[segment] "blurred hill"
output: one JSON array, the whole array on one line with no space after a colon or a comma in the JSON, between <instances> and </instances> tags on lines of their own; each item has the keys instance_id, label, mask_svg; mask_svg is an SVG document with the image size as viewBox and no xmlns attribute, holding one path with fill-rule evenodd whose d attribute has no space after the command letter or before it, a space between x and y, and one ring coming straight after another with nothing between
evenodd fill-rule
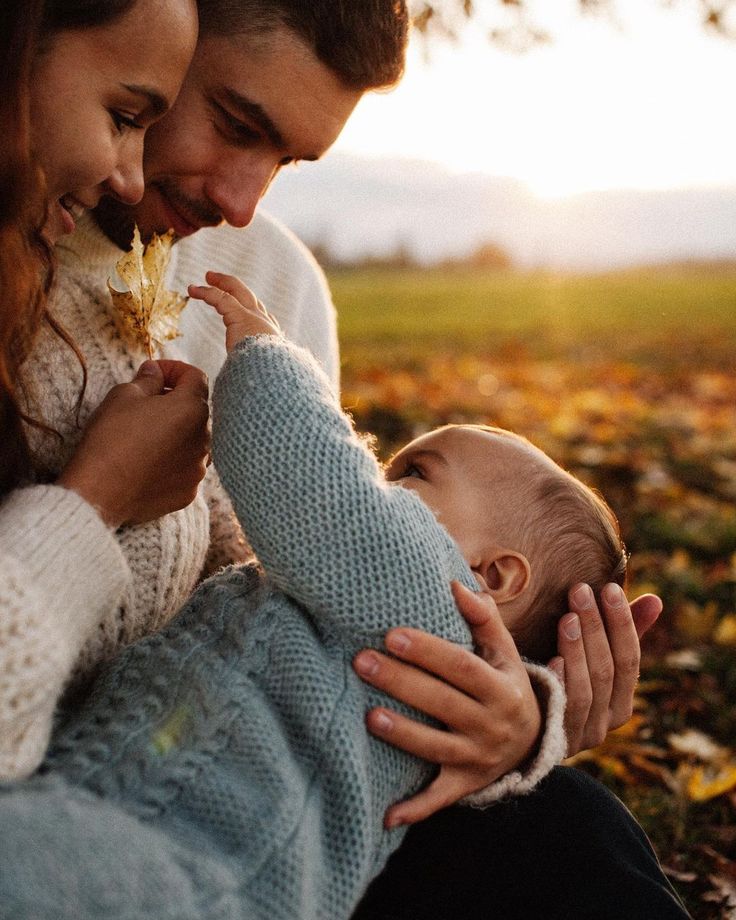
<instances>
[{"instance_id":1,"label":"blurred hill","mask_svg":"<svg viewBox=\"0 0 736 920\"><path fill-rule=\"evenodd\" d=\"M426 264L464 257L490 242L504 250L519 268L539 267L568 270L612 269L642 264L736 259L736 188L659 191L620 191L592 192L561 199L536 198L520 181L477 174L454 174L431 162L396 159L369 159L336 152L317 164L306 163L284 170L266 196L265 207L281 219L306 241L344 262L386 256L399 250Z\"/></svg>"}]
</instances>

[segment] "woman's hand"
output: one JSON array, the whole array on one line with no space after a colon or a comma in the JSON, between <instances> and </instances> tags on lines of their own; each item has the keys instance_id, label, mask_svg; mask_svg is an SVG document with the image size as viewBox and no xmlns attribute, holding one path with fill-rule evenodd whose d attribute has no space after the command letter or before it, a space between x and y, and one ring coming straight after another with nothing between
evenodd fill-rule
<instances>
[{"instance_id":1,"label":"woman's hand","mask_svg":"<svg viewBox=\"0 0 736 920\"><path fill-rule=\"evenodd\" d=\"M75 491L96 508L109 526L115 528L124 523L143 523L184 507L193 501L209 460L209 416L207 379L200 370L182 362L163 360L144 362L133 381L113 387L90 419L78 448L56 482Z\"/></svg>"},{"instance_id":2,"label":"woman's hand","mask_svg":"<svg viewBox=\"0 0 736 920\"><path fill-rule=\"evenodd\" d=\"M570 592L570 612L561 618L558 633L558 656L549 663L565 686L567 697L565 726L568 742L568 756L602 743L609 731L622 725L631 717L634 692L639 673L640 655L640 638L656 621L662 610L661 600L653 595L643 595L629 605L621 588L614 584L608 584L601 593L602 617L590 586L577 584Z\"/></svg>"},{"instance_id":3,"label":"woman's hand","mask_svg":"<svg viewBox=\"0 0 736 920\"><path fill-rule=\"evenodd\" d=\"M430 727L385 708L372 709L367 715L367 726L374 735L421 758L440 765L440 772L429 786L410 799L393 805L385 814L386 827L414 823L484 787L532 756L540 734L541 713L524 665L492 599L453 583L453 594L472 631L474 642L481 648L483 657L419 630L401 627L388 632L385 645L395 658L370 650L363 651L355 658L355 670L365 681L447 725L447 731Z\"/></svg>"}]
</instances>

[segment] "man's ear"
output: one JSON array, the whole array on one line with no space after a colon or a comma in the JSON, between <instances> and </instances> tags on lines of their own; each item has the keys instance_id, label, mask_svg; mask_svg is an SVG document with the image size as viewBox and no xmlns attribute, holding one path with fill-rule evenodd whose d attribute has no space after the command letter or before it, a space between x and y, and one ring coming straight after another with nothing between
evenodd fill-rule
<instances>
[{"instance_id":1,"label":"man's ear","mask_svg":"<svg viewBox=\"0 0 736 920\"><path fill-rule=\"evenodd\" d=\"M525 591L531 580L531 569L527 558L521 553L506 549L499 548L483 561L474 571L484 579L489 593L497 604L502 604L513 600Z\"/></svg>"}]
</instances>

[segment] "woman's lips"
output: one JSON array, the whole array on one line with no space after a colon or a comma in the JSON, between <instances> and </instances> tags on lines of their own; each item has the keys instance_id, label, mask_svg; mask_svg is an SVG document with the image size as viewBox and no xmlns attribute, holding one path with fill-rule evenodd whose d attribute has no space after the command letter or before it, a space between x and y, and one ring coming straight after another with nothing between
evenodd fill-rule
<instances>
[{"instance_id":1,"label":"woman's lips","mask_svg":"<svg viewBox=\"0 0 736 920\"><path fill-rule=\"evenodd\" d=\"M82 216L87 209L83 204L69 195L65 195L58 199L56 203L58 209L62 231L65 235L74 232L76 219Z\"/></svg>"}]
</instances>

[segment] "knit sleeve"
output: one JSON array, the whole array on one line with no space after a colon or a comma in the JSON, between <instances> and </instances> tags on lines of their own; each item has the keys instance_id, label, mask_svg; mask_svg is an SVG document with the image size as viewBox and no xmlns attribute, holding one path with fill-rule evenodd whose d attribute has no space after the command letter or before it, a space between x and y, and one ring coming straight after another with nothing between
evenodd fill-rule
<instances>
[{"instance_id":1,"label":"knit sleeve","mask_svg":"<svg viewBox=\"0 0 736 920\"><path fill-rule=\"evenodd\" d=\"M48 743L54 710L82 646L104 616L118 605L129 578L128 568L117 542L94 509L73 492L56 486L37 486L13 492L0 507L0 779L16 779L30 774L42 759Z\"/></svg>"},{"instance_id":2,"label":"knit sleeve","mask_svg":"<svg viewBox=\"0 0 736 920\"><path fill-rule=\"evenodd\" d=\"M410 624L469 646L469 632L457 611L449 586L453 578L475 588L475 581L452 540L423 503L409 491L387 483L376 460L341 411L328 379L307 352L272 336L257 336L242 341L229 357L214 389L213 458L249 542L274 583L309 611L319 625L378 642L389 627Z\"/></svg>"}]
</instances>

